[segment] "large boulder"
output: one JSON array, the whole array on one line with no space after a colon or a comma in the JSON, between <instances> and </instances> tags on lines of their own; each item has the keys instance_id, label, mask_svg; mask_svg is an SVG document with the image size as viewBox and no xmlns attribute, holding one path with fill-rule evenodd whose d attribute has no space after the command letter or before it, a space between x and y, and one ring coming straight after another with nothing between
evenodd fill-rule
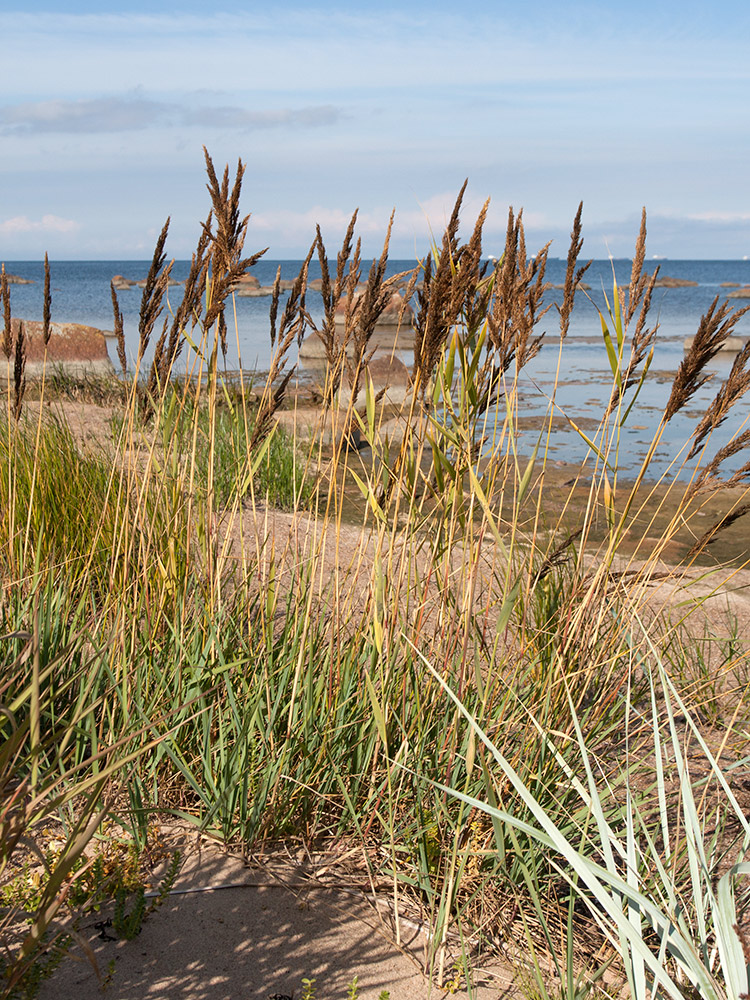
<instances>
[{"instance_id":1,"label":"large boulder","mask_svg":"<svg viewBox=\"0 0 750 1000\"><path fill-rule=\"evenodd\" d=\"M54 323L50 323L50 337L46 352L47 371L73 375L89 374L100 375L112 375L114 369L108 354L105 333L100 329L73 323ZM41 374L45 361L45 346L43 340L43 323L39 321L23 321L26 359L25 374L32 377ZM20 319L13 319L11 325L14 345L18 336ZM12 371L14 361L12 353L9 362ZM0 360L5 358L0 351Z\"/></svg>"},{"instance_id":2,"label":"large boulder","mask_svg":"<svg viewBox=\"0 0 750 1000\"><path fill-rule=\"evenodd\" d=\"M747 342L744 338L736 336L728 336L723 342L719 349L719 353L724 354L736 354L743 350ZM694 337L688 337L683 341L684 351L687 353L692 348Z\"/></svg>"},{"instance_id":3,"label":"large boulder","mask_svg":"<svg viewBox=\"0 0 750 1000\"><path fill-rule=\"evenodd\" d=\"M398 292L394 292L376 323L368 344L368 349L384 350L388 351L413 349L415 340L412 324L413 310L409 304L404 305L403 298ZM325 352L321 339L313 332L303 342L300 348L299 355L301 360L325 360ZM343 295L335 311L334 317L335 331L337 338L343 337L346 320L347 298ZM354 353L354 346L350 339L347 349L347 355L351 358ZM354 294L355 301L361 297L363 286Z\"/></svg>"}]
</instances>

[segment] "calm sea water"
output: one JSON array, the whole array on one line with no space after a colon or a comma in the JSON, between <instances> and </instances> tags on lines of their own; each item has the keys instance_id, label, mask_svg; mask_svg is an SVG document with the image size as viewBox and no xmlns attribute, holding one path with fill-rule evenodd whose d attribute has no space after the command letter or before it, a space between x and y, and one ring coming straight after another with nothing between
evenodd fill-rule
<instances>
[{"instance_id":1,"label":"calm sea water","mask_svg":"<svg viewBox=\"0 0 750 1000\"><path fill-rule=\"evenodd\" d=\"M750 261L659 261L662 275L695 281L696 287L655 290L651 315L661 323L651 377L626 427L623 438L623 468L634 468L645 451L666 400L671 379L682 358L684 337L691 336L716 295L723 300L729 290L722 283L750 284ZM627 285L631 269L629 260L594 260L585 278L592 291L578 298L563 356L562 383L556 398L559 404L582 428L592 430L601 415L608 392L608 368L596 307L604 307L604 290L611 296L613 267L619 285ZM112 317L109 282L116 273L137 281L147 275L149 261L51 261L53 319L62 322L79 322L111 331ZM268 315L270 298L237 298L237 340L227 360L227 367L267 368L271 352ZM524 393L524 416L532 418L544 412L553 383L558 354L555 348L556 316L554 309L542 319L538 331L547 330L550 342L527 371ZM714 395L720 377L728 373L733 358L722 354L713 367L714 380L694 398L687 412L675 419L653 471L664 472ZM32 285L11 285L12 315L28 319L41 319L43 267L40 261L6 261L7 271L35 281ZM124 319L127 350L134 356L137 345L137 322L142 290L135 288L118 292ZM563 461L577 461L584 455L587 446L564 425L552 437L553 452ZM301 261L261 261L252 270L264 286L272 284L279 264L284 278L296 277ZM714 439L718 447L750 417L750 403L743 401ZM563 283L565 262L551 259L546 277L553 283ZM320 296L309 292L308 308L315 319L322 315ZM184 281L189 268L189 261L175 261L173 278ZM735 333L750 338L750 313L740 320ZM390 261L389 274L413 267L413 261ZM524 432L529 447L533 446L537 433L530 428ZM173 307L179 302L180 287L169 289ZM319 271L312 265L310 278L319 277ZM110 353L114 360L114 345L110 341Z\"/></svg>"}]
</instances>

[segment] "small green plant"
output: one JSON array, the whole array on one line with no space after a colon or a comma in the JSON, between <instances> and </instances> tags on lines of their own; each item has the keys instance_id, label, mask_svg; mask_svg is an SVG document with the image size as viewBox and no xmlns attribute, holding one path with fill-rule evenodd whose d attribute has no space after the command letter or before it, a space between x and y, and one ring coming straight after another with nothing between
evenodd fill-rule
<instances>
[{"instance_id":1,"label":"small green plant","mask_svg":"<svg viewBox=\"0 0 750 1000\"><path fill-rule=\"evenodd\" d=\"M300 1000L315 1000L316 996L316 979L304 978L302 980L302 992Z\"/></svg>"},{"instance_id":2,"label":"small green plant","mask_svg":"<svg viewBox=\"0 0 750 1000\"><path fill-rule=\"evenodd\" d=\"M130 909L125 908L128 895L124 889L118 889L115 896L115 903L113 921L113 927L117 935L122 939L130 941L140 934L147 907L144 888L140 885L133 895Z\"/></svg>"}]
</instances>

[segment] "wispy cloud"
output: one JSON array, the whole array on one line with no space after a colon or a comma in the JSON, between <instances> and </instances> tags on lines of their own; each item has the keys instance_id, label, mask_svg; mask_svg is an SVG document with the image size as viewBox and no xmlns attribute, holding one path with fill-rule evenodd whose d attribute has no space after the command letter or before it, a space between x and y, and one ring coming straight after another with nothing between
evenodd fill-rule
<instances>
[{"instance_id":1,"label":"wispy cloud","mask_svg":"<svg viewBox=\"0 0 750 1000\"><path fill-rule=\"evenodd\" d=\"M295 109L285 109L265 111L252 111L239 107L208 107L198 108L185 112L183 118L184 124L206 127L221 128L225 127L254 129L273 128L291 126L318 127L336 124L342 117L342 111L333 105L322 105Z\"/></svg>"},{"instance_id":2,"label":"wispy cloud","mask_svg":"<svg viewBox=\"0 0 750 1000\"><path fill-rule=\"evenodd\" d=\"M135 131L153 127L188 126L219 129L228 127L247 130L292 127L321 127L336 123L341 117L341 110L332 105L264 110L252 110L238 106L194 106L189 103L165 102L138 96L114 96L79 100L53 100L12 105L0 109L0 132L7 134L68 133L74 134Z\"/></svg>"},{"instance_id":3,"label":"wispy cloud","mask_svg":"<svg viewBox=\"0 0 750 1000\"><path fill-rule=\"evenodd\" d=\"M7 133L43 133L47 132L82 133L109 131L127 131L144 128L169 119L175 112L175 106L150 100L130 97L122 98L114 97L83 100L54 100L31 103L23 103L0 109L0 127Z\"/></svg>"},{"instance_id":4,"label":"wispy cloud","mask_svg":"<svg viewBox=\"0 0 750 1000\"><path fill-rule=\"evenodd\" d=\"M726 223L730 224L747 222L750 221L750 212L709 211L688 214L686 218L699 222L718 223Z\"/></svg>"},{"instance_id":5,"label":"wispy cloud","mask_svg":"<svg viewBox=\"0 0 750 1000\"><path fill-rule=\"evenodd\" d=\"M0 233L7 235L15 235L25 233L39 233L46 232L69 233L78 230L80 226L79 222L50 214L45 214L40 219L34 220L24 216L16 216L0 222Z\"/></svg>"}]
</instances>

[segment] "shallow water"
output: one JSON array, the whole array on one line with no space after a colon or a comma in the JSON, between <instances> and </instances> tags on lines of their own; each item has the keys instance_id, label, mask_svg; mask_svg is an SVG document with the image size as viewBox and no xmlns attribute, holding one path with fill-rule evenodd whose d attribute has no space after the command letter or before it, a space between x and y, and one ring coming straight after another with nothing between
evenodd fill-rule
<instances>
[{"instance_id":1,"label":"shallow water","mask_svg":"<svg viewBox=\"0 0 750 1000\"><path fill-rule=\"evenodd\" d=\"M651 315L660 325L652 373L623 432L620 465L625 472L634 472L643 458L669 394L671 379L683 356L683 340L695 333L702 314L706 312L717 294L723 299L731 289L720 287L724 281L750 285L750 261L659 261L662 275L696 281L697 287L655 290ZM628 284L631 261L593 261L585 279L592 289L578 298L565 348L556 400L559 408L583 428L598 422L609 399L611 377L596 309L604 307L604 291L611 297L613 266L619 284ZM113 328L109 281L117 273L136 281L147 276L149 261L51 262L53 320L85 323L105 329ZM271 355L268 314L271 298L236 298L236 330L229 316L230 348L226 367L267 368ZM553 307L539 323L539 331L547 331L546 346L522 376L523 416L537 420L546 412L557 365L557 315ZM732 356L722 354L712 366L713 379L670 424L652 469L658 475L667 469L731 367ZM43 264L36 262L6 262L7 271L34 280L34 285L11 285L12 314L29 319L41 319ZM564 421L557 421L550 440L553 455L575 463L584 457L588 446ZM123 311L127 351L133 357L137 347L137 327L141 290L134 288L117 293ZM296 277L301 261L260 261L252 271L264 285L272 284L279 264L284 278ZM725 443L750 415L748 400L742 401L711 443L718 447ZM547 279L558 285L564 280L565 263L561 260L549 261ZM307 306L314 319L323 315L320 296L310 291ZM172 276L180 282L187 276L189 261L175 261ZM539 432L525 426L521 443L531 450ZM735 332L740 336L750 336L750 314L741 318ZM388 273L398 273L413 265L412 261L391 261ZM169 289L172 308L179 303L180 287ZM315 263L310 270L311 279L320 275ZM551 303L562 294L555 290L549 293Z\"/></svg>"}]
</instances>

